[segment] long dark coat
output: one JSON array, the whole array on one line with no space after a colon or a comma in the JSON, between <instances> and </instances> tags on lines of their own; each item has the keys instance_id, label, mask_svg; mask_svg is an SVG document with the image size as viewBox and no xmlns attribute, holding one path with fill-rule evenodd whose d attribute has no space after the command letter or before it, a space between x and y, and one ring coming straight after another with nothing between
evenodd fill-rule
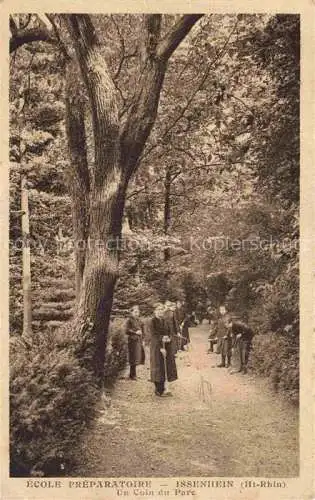
<instances>
[{"instance_id":1,"label":"long dark coat","mask_svg":"<svg viewBox=\"0 0 315 500\"><path fill-rule=\"evenodd\" d=\"M180 329L179 324L177 318L176 311L167 311L164 317L165 322L167 330L166 336L167 335L169 335L171 339L171 343L174 356L176 354L179 348L179 338L177 335Z\"/></svg>"},{"instance_id":2,"label":"long dark coat","mask_svg":"<svg viewBox=\"0 0 315 500\"><path fill-rule=\"evenodd\" d=\"M184 307L179 307L181 308L177 308L175 312L177 321L180 326L184 320L186 315L185 312Z\"/></svg>"},{"instance_id":3,"label":"long dark coat","mask_svg":"<svg viewBox=\"0 0 315 500\"><path fill-rule=\"evenodd\" d=\"M153 317L150 324L151 337L150 348L150 359L151 381L154 382L165 382L165 367L164 358L160 350L163 347L162 340L163 335L169 335L166 323L164 319ZM177 379L177 370L171 342L165 344L166 352L166 370L167 380L170 382Z\"/></svg>"},{"instance_id":4,"label":"long dark coat","mask_svg":"<svg viewBox=\"0 0 315 500\"><path fill-rule=\"evenodd\" d=\"M125 328L125 332L128 337L128 359L130 365L135 365L144 364L145 360L144 348L142 344L143 342L143 325L140 319L130 316L127 321ZM142 331L142 335L137 335L135 331L140 330Z\"/></svg>"},{"instance_id":5,"label":"long dark coat","mask_svg":"<svg viewBox=\"0 0 315 500\"><path fill-rule=\"evenodd\" d=\"M254 332L248 325L243 322L239 321L234 321L232 324L232 333L234 337L233 341L233 345L238 351L239 358L241 367L247 364L248 359L250 351L252 347L252 340L254 336ZM237 339L238 334L241 334L241 338Z\"/></svg>"},{"instance_id":6,"label":"long dark coat","mask_svg":"<svg viewBox=\"0 0 315 500\"><path fill-rule=\"evenodd\" d=\"M222 338L228 334L228 324L229 318L228 314L223 315L225 316L219 316L217 322L216 330L216 334L218 338Z\"/></svg>"},{"instance_id":7,"label":"long dark coat","mask_svg":"<svg viewBox=\"0 0 315 500\"><path fill-rule=\"evenodd\" d=\"M232 343L232 338L231 333L228 328L229 315L225 313L225 315L218 318L216 330L217 340L218 338L216 353L224 355L222 356L227 356L231 355Z\"/></svg>"},{"instance_id":8,"label":"long dark coat","mask_svg":"<svg viewBox=\"0 0 315 500\"><path fill-rule=\"evenodd\" d=\"M181 338L181 348L182 348L189 343L190 343L189 329L190 323L190 318L188 314L184 319L182 323L182 326L181 335L185 338Z\"/></svg>"}]
</instances>

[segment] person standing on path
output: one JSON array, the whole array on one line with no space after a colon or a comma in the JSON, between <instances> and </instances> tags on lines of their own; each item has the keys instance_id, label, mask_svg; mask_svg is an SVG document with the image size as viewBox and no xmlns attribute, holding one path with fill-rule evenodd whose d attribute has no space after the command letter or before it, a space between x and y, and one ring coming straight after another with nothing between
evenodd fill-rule
<instances>
[{"instance_id":1,"label":"person standing on path","mask_svg":"<svg viewBox=\"0 0 315 500\"><path fill-rule=\"evenodd\" d=\"M180 326L185 317L185 308L183 303L179 300L176 303L176 313L175 311L177 321Z\"/></svg>"},{"instance_id":2,"label":"person standing on path","mask_svg":"<svg viewBox=\"0 0 315 500\"><path fill-rule=\"evenodd\" d=\"M182 351L184 350L184 346L189 342L189 333L188 326L189 328L190 319L188 315L186 313L184 305L179 299L176 303L176 312L175 310L176 320L179 328L179 332L181 336L178 339L178 350Z\"/></svg>"},{"instance_id":3,"label":"person standing on path","mask_svg":"<svg viewBox=\"0 0 315 500\"><path fill-rule=\"evenodd\" d=\"M125 328L125 332L128 337L128 356L130 368L130 373L129 377L132 381L137 379L136 368L137 365L144 364L145 360L145 354L143 344L143 325L140 319L140 310L138 305L134 305L131 309L129 318L127 320Z\"/></svg>"},{"instance_id":4,"label":"person standing on path","mask_svg":"<svg viewBox=\"0 0 315 500\"><path fill-rule=\"evenodd\" d=\"M181 345L180 343L181 350L186 350L184 349L190 342L189 327L191 322L189 314L186 314L180 326L181 330L181 338L180 336Z\"/></svg>"},{"instance_id":5,"label":"person standing on path","mask_svg":"<svg viewBox=\"0 0 315 500\"><path fill-rule=\"evenodd\" d=\"M212 318L209 322L209 333L208 337L209 347L207 352L209 353L214 352L214 346L217 342L216 333L216 327L215 323L213 319Z\"/></svg>"},{"instance_id":6,"label":"person standing on path","mask_svg":"<svg viewBox=\"0 0 315 500\"><path fill-rule=\"evenodd\" d=\"M233 346L238 354L239 361L240 365L237 371L246 374L247 372L247 367L254 334L253 330L245 323L241 321L230 321L229 325L232 334L234 338Z\"/></svg>"},{"instance_id":7,"label":"person standing on path","mask_svg":"<svg viewBox=\"0 0 315 500\"><path fill-rule=\"evenodd\" d=\"M164 305L164 317L168 331L168 335L170 336L171 340L171 344L174 356L176 356L178 349L179 351L180 328L177 320L176 313L176 304L170 301L166 301Z\"/></svg>"},{"instance_id":8,"label":"person standing on path","mask_svg":"<svg viewBox=\"0 0 315 500\"><path fill-rule=\"evenodd\" d=\"M169 330L166 322L163 317L164 313L164 306L160 303L155 305L153 317L150 324L151 337L150 348L150 364L151 380L155 385L155 394L160 397L165 395L165 382L166 380L170 382L177 379L177 369L170 335L168 335Z\"/></svg>"},{"instance_id":9,"label":"person standing on path","mask_svg":"<svg viewBox=\"0 0 315 500\"><path fill-rule=\"evenodd\" d=\"M217 354L221 354L221 363L217 367L228 367L231 365L232 347L232 335L229 326L230 319L225 305L221 305L219 308L220 315L217 322L216 334L217 340Z\"/></svg>"}]
</instances>

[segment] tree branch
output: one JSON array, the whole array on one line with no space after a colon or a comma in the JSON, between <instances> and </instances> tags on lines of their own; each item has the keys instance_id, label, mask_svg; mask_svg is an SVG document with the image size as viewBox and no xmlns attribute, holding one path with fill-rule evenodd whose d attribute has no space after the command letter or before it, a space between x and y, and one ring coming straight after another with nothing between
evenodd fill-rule
<instances>
[{"instance_id":1,"label":"tree branch","mask_svg":"<svg viewBox=\"0 0 315 500\"><path fill-rule=\"evenodd\" d=\"M9 25L12 36L13 36L17 33L18 29L16 24L12 16L10 14L9 19Z\"/></svg>"},{"instance_id":2,"label":"tree branch","mask_svg":"<svg viewBox=\"0 0 315 500\"><path fill-rule=\"evenodd\" d=\"M28 26L31 20L32 16L32 14L28 14L27 17L27 19L23 25L22 26L20 22L19 26L19 29L26 29Z\"/></svg>"},{"instance_id":3,"label":"tree branch","mask_svg":"<svg viewBox=\"0 0 315 500\"><path fill-rule=\"evenodd\" d=\"M43 28L33 28L26 30L19 30L15 35L11 37L10 42L10 54L16 50L23 45L27 43L38 41L44 41L52 44L56 44L56 40L47 29Z\"/></svg>"},{"instance_id":4,"label":"tree branch","mask_svg":"<svg viewBox=\"0 0 315 500\"><path fill-rule=\"evenodd\" d=\"M88 14L62 14L61 17L65 19L68 27L72 35L77 47L79 47L83 56L93 47L99 47L99 42L94 25L93 24L91 18Z\"/></svg>"},{"instance_id":5,"label":"tree branch","mask_svg":"<svg viewBox=\"0 0 315 500\"><path fill-rule=\"evenodd\" d=\"M54 15L48 14L46 12L46 16L50 22L52 26L59 45L59 47L66 61L69 61L71 58L64 43L61 38L59 30L54 18Z\"/></svg>"},{"instance_id":6,"label":"tree branch","mask_svg":"<svg viewBox=\"0 0 315 500\"><path fill-rule=\"evenodd\" d=\"M146 36L144 46L145 52L143 57L144 63L147 58L157 53L157 48L159 44L159 41L161 29L161 24L162 18L161 14L151 14L145 16L145 21L144 21L146 32Z\"/></svg>"},{"instance_id":7,"label":"tree branch","mask_svg":"<svg viewBox=\"0 0 315 500\"><path fill-rule=\"evenodd\" d=\"M204 73L199 83L189 97L186 98L186 102L176 118L170 123L162 133L158 142L145 150L141 156L138 160L141 161L149 155L153 149L155 149L163 140L176 125L184 116L185 112L189 107L194 100L196 95L203 87L210 73L211 69L216 69L221 61L225 54L230 40L236 28L238 23L238 19L237 19L222 48L218 52L214 58L209 64Z\"/></svg>"},{"instance_id":8,"label":"tree branch","mask_svg":"<svg viewBox=\"0 0 315 500\"><path fill-rule=\"evenodd\" d=\"M160 41L157 51L158 55L162 60L167 61L172 54L194 25L204 14L198 14L194 15L184 15L170 30L164 38Z\"/></svg>"},{"instance_id":9,"label":"tree branch","mask_svg":"<svg viewBox=\"0 0 315 500\"><path fill-rule=\"evenodd\" d=\"M146 30L142 53L140 75L133 102L130 108L128 116L121 133L121 142L122 160L126 174L126 179L129 179L137 167L145 145L156 119L161 90L167 66L168 59L193 26L202 15L195 15L183 16L179 22L175 24L166 37L160 42L161 22L161 15L154 14L145 16L144 21Z\"/></svg>"}]
</instances>

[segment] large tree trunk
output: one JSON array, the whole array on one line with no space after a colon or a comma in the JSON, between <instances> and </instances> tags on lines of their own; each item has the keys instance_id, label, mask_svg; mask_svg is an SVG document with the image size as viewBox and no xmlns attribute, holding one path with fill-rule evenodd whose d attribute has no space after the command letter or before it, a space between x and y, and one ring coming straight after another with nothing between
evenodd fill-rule
<instances>
[{"instance_id":1,"label":"large tree trunk","mask_svg":"<svg viewBox=\"0 0 315 500\"><path fill-rule=\"evenodd\" d=\"M95 150L95 159L90 191L89 235L77 318L78 326L89 322L93 325L89 330L88 339L84 339L85 346L84 355L88 367L96 373L97 377L101 379L103 375L106 343L114 290L118 274L119 246L120 241L125 198L126 184L121 172L118 111L116 93L115 88L95 37L94 29L88 16L80 16L70 15L67 20L75 43L75 47L83 78L87 87L91 104Z\"/></svg>"},{"instance_id":2,"label":"large tree trunk","mask_svg":"<svg viewBox=\"0 0 315 500\"><path fill-rule=\"evenodd\" d=\"M82 325L90 324L86 335L81 337L82 352L87 364L100 380L103 376L106 344L115 284L118 276L119 248L127 185L137 166L138 161L156 118L160 93L163 82L168 59L172 53L200 16L185 16L164 39L160 41L161 15L145 15L145 34L139 80L135 94L135 98L125 125L120 134L116 90L101 50L94 27L88 15L64 15L72 38L84 82L88 91L92 113L95 150L95 160L91 177L89 216L89 244L85 258L85 265L75 329L82 332Z\"/></svg>"},{"instance_id":3,"label":"large tree trunk","mask_svg":"<svg viewBox=\"0 0 315 500\"><path fill-rule=\"evenodd\" d=\"M71 62L68 62L66 70L66 126L70 159L70 168L68 172L68 183L70 190L72 201L72 210L73 236L75 259L76 276L76 296L77 304L79 301L85 263L86 247L88 238L89 218L89 206L90 182L87 155L85 124L85 108L82 96L82 91L77 74L79 68Z\"/></svg>"}]
</instances>

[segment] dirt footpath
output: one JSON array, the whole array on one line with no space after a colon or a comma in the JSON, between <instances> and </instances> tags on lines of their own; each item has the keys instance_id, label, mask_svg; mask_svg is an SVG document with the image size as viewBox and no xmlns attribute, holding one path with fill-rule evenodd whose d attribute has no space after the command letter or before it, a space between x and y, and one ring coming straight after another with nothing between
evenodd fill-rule
<instances>
[{"instance_id":1,"label":"dirt footpath","mask_svg":"<svg viewBox=\"0 0 315 500\"><path fill-rule=\"evenodd\" d=\"M109 399L100 403L99 415L93 426L83 438L83 443L78 452L79 464L71 476L96 477L115 477L222 476L290 477L298 475L299 452L298 445L298 411L269 390L265 382L250 375L232 374L226 369L214 367L219 360L216 354L207 354L207 324L190 329L192 346L190 351L178 355L177 362L179 379L169 385L174 397L158 398L154 395L153 384L149 382L149 360L138 371L139 380L119 379Z\"/></svg>"}]
</instances>

